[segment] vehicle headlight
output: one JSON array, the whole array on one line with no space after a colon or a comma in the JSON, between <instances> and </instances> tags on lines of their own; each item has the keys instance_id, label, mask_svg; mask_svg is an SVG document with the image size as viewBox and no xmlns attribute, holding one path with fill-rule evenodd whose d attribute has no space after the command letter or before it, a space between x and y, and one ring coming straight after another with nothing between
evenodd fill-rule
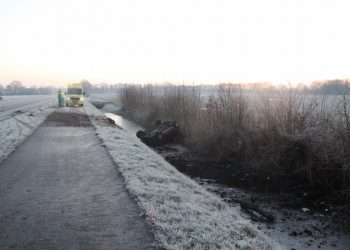
<instances>
[{"instance_id":1,"label":"vehicle headlight","mask_svg":"<svg viewBox=\"0 0 350 250\"><path fill-rule=\"evenodd\" d=\"M80 97L81 102L83 99L83 97Z\"/></svg>"}]
</instances>

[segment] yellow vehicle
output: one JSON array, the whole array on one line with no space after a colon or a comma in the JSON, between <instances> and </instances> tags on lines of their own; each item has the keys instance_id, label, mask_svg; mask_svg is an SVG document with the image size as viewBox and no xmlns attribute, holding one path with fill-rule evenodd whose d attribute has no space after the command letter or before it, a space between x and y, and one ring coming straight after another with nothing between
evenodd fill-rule
<instances>
[{"instance_id":1,"label":"yellow vehicle","mask_svg":"<svg viewBox=\"0 0 350 250\"><path fill-rule=\"evenodd\" d=\"M70 83L69 85L68 83L66 94L66 106L83 106L84 104L84 92L81 84L79 83Z\"/></svg>"}]
</instances>

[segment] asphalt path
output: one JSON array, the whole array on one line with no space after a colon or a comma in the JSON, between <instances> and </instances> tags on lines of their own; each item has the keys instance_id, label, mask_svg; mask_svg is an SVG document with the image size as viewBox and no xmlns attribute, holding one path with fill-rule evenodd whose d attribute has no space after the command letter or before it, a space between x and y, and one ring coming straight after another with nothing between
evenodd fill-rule
<instances>
[{"instance_id":1,"label":"asphalt path","mask_svg":"<svg viewBox=\"0 0 350 250\"><path fill-rule=\"evenodd\" d=\"M3 96L3 98L0 102L0 121L7 119L17 114L22 112L26 112L37 108L50 106L51 105L57 105L57 101L55 96L51 95L42 95L36 96L30 95L32 96Z\"/></svg>"},{"instance_id":2,"label":"asphalt path","mask_svg":"<svg viewBox=\"0 0 350 250\"><path fill-rule=\"evenodd\" d=\"M54 114L30 137L14 152L0 164L0 249L153 249L154 237L141 214L134 200L129 195L124 185L123 180L111 158L96 136L93 128L89 125L87 117L80 113L82 109L62 108L67 114L62 113ZM77 119L78 123L66 122L72 119ZM70 113L70 109L74 110L74 114Z\"/></svg>"}]
</instances>

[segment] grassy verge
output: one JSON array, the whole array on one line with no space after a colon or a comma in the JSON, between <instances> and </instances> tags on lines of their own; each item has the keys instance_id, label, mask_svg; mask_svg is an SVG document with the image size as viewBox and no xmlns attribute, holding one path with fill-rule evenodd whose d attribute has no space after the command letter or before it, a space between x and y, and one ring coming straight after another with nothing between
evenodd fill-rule
<instances>
[{"instance_id":1,"label":"grassy verge","mask_svg":"<svg viewBox=\"0 0 350 250\"><path fill-rule=\"evenodd\" d=\"M54 107L49 107L44 109L40 108L20 114L14 116L5 120L0 121L0 162L4 160L8 156L28 137L45 121L46 117L54 111Z\"/></svg>"}]
</instances>

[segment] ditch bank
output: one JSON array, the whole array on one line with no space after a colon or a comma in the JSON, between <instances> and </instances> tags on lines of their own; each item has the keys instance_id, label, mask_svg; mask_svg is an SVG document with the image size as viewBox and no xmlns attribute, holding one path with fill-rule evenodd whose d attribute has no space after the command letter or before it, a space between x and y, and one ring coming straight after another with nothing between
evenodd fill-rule
<instances>
[{"instance_id":1,"label":"ditch bank","mask_svg":"<svg viewBox=\"0 0 350 250\"><path fill-rule=\"evenodd\" d=\"M284 188L279 189L276 183L270 186L267 179L267 183L255 183L250 177L248 173L240 174L232 170L231 166L227 164L208 160L192 156L183 146L176 144L170 144L159 147L152 148L161 155L181 172L189 176L209 191L217 194L226 202L232 206L240 208L241 213L244 218L248 219L258 228L282 245L289 249L347 249L350 244L350 227L349 229L350 216L345 207L327 202L321 199L312 199L315 197L300 186L296 186L288 190ZM286 187L284 183L280 185ZM274 185L275 190L271 189Z\"/></svg>"},{"instance_id":2,"label":"ditch bank","mask_svg":"<svg viewBox=\"0 0 350 250\"><path fill-rule=\"evenodd\" d=\"M304 187L296 185L290 189L285 188L291 184L280 183L283 188L278 188L278 184L270 182L267 178L266 183L257 183L249 173L235 172L230 164L194 156L183 146L179 143L171 143L161 146L152 148L181 172L190 177L209 191L218 195L230 206L241 211L242 217L250 220L254 225L279 243L287 249L348 249L350 243L348 223L350 218L345 207L330 203L322 199L318 199ZM119 114L109 115L119 126L135 135L136 128L142 128ZM110 109L112 104L108 103L106 110L102 104L98 106L107 113L112 111L119 113L120 111L116 106L114 110Z\"/></svg>"}]
</instances>

